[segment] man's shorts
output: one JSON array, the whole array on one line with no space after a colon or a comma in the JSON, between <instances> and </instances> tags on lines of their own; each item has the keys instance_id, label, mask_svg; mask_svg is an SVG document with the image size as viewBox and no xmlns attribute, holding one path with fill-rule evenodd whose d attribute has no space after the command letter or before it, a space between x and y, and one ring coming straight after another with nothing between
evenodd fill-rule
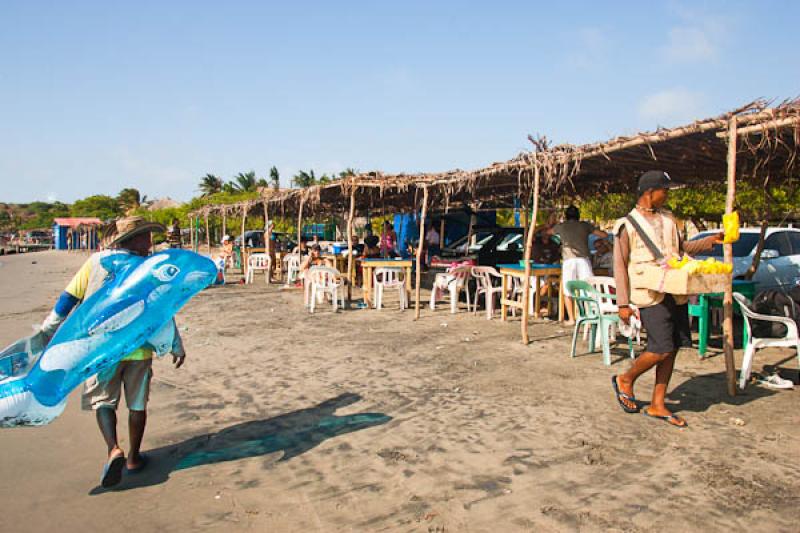
<instances>
[{"instance_id":1,"label":"man's shorts","mask_svg":"<svg viewBox=\"0 0 800 533\"><path fill-rule=\"evenodd\" d=\"M149 395L150 383L152 376L152 359L145 360L122 361L107 371L92 377L86 381L82 398L82 406L84 410L96 410L100 408L111 408L116 409L124 386L125 398L128 409L134 411L145 411Z\"/></svg>"},{"instance_id":2,"label":"man's shorts","mask_svg":"<svg viewBox=\"0 0 800 533\"><path fill-rule=\"evenodd\" d=\"M571 258L563 261L562 270L562 282L565 292L567 292L567 282L578 280L586 280L591 277L593 273L590 261L585 258Z\"/></svg>"},{"instance_id":3,"label":"man's shorts","mask_svg":"<svg viewBox=\"0 0 800 533\"><path fill-rule=\"evenodd\" d=\"M642 308L639 311L642 324L647 333L647 342L646 351L657 354L664 354L677 352L681 345L681 338L691 338L688 316L688 305L677 305L672 295L666 294L662 302L653 306Z\"/></svg>"}]
</instances>

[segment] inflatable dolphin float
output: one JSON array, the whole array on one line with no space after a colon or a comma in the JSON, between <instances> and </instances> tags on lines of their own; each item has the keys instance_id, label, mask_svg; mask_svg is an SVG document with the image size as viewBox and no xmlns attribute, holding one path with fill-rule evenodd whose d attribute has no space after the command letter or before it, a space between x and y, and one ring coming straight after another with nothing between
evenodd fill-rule
<instances>
[{"instance_id":1,"label":"inflatable dolphin float","mask_svg":"<svg viewBox=\"0 0 800 533\"><path fill-rule=\"evenodd\" d=\"M0 352L0 427L43 425L53 421L63 410L69 393L89 377L112 367L133 350L142 346L150 347L160 356L172 350L175 331L173 316L189 299L213 282L218 270L212 261L193 252L175 249L157 253L145 258L123 252L111 253L99 260L111 278L71 313L46 346L41 334L22 339Z\"/></svg>"}]
</instances>

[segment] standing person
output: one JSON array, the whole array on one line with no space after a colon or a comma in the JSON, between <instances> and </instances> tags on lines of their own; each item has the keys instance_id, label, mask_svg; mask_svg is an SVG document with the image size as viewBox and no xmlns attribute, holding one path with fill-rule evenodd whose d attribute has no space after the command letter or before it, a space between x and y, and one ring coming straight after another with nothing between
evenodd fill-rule
<instances>
[{"instance_id":1,"label":"standing person","mask_svg":"<svg viewBox=\"0 0 800 533\"><path fill-rule=\"evenodd\" d=\"M611 377L617 401L625 412L633 413L641 410L634 396L634 386L637 379L650 368L657 367L651 404L643 411L645 415L665 421L677 427L687 427L686 421L670 412L665 405L665 397L682 335L689 335L687 297L663 293L653 290L636 288L638 274L637 265L658 264L659 254L664 258L707 251L715 244L722 242L722 234L714 235L695 241L684 242L681 238L675 220L670 213L662 210L672 183L668 174L662 171L648 171L640 176L638 183L638 200L634 209L615 224L614 268L620 319L627 324L634 312L629 305L637 306L643 328L647 331L647 349L639 355L626 373Z\"/></svg>"},{"instance_id":2,"label":"standing person","mask_svg":"<svg viewBox=\"0 0 800 533\"><path fill-rule=\"evenodd\" d=\"M170 248L175 248L179 249L182 248L182 239L181 230L178 218L173 218L171 225L167 233L167 242Z\"/></svg>"},{"instance_id":3,"label":"standing person","mask_svg":"<svg viewBox=\"0 0 800 533\"><path fill-rule=\"evenodd\" d=\"M609 235L604 231L597 229L591 223L580 220L580 211L576 206L570 205L565 211L565 221L550 228L547 232L551 235L557 235L561 241L562 263L562 282L566 296L567 293L567 282L577 280L585 280L593 275L588 240L590 234L604 239ZM565 296L566 306L569 319L568 324L573 324L575 320L572 298Z\"/></svg>"},{"instance_id":4,"label":"standing person","mask_svg":"<svg viewBox=\"0 0 800 533\"><path fill-rule=\"evenodd\" d=\"M381 253L384 258L393 257L397 256L396 248L397 244L397 236L392 224L388 221L384 221L383 232L381 236L380 245Z\"/></svg>"},{"instance_id":5,"label":"standing person","mask_svg":"<svg viewBox=\"0 0 800 533\"><path fill-rule=\"evenodd\" d=\"M152 372L152 350L144 346L135 349L115 366L86 380L82 397L83 410L95 410L97 423L108 449L108 455L101 479L102 487L112 487L120 482L123 468L127 467L128 472L135 473L145 468L147 459L140 451L147 418L146 409ZM113 252L105 251L94 253L77 272L60 297L53 310L42 325L42 332L47 338L51 337L73 309L103 286L112 274L104 268L101 260ZM152 245L151 232L165 230L162 225L147 221L141 217L129 217L117 220L111 228L112 236L105 247L121 252L144 256L149 255ZM123 388L129 413L129 427L130 447L127 457L118 442L116 411ZM172 350L174 367L181 368L185 355L181 339L176 329Z\"/></svg>"},{"instance_id":6,"label":"standing person","mask_svg":"<svg viewBox=\"0 0 800 533\"><path fill-rule=\"evenodd\" d=\"M428 263L429 264L432 257L437 256L441 253L440 241L440 235L436 229L434 224L431 224L427 232L425 237L425 241L427 249Z\"/></svg>"}]
</instances>

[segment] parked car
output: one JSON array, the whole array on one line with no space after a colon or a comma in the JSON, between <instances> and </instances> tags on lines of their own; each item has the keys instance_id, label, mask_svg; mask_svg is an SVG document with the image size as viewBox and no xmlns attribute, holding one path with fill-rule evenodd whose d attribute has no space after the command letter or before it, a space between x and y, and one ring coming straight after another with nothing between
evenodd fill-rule
<instances>
[{"instance_id":1,"label":"parked car","mask_svg":"<svg viewBox=\"0 0 800 533\"><path fill-rule=\"evenodd\" d=\"M443 249L438 261L432 261L431 267L435 270L444 270L453 262L472 258L478 265L495 267L499 264L510 263L518 263L523 257L524 248L523 233L523 228L511 227L479 227L474 230L473 236L474 242L467 250L466 237L458 240Z\"/></svg>"},{"instance_id":2,"label":"parked car","mask_svg":"<svg viewBox=\"0 0 800 533\"><path fill-rule=\"evenodd\" d=\"M758 290L770 289L788 291L800 282L800 229L771 227L767 231L759 267L753 278L757 285ZM739 241L733 244L734 278L741 278L751 266L758 242L760 232L760 228L741 228ZM723 260L723 245L715 245L710 253L699 256L699 258L713 257L718 260ZM692 240L699 239L715 233L717 231L706 231L698 234Z\"/></svg>"}]
</instances>

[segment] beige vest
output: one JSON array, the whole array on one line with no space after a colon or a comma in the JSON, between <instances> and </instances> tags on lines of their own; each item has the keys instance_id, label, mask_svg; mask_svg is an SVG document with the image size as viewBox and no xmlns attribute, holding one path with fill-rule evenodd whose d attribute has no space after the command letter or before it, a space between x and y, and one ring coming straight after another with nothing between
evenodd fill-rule
<instances>
[{"instance_id":1,"label":"beige vest","mask_svg":"<svg viewBox=\"0 0 800 533\"><path fill-rule=\"evenodd\" d=\"M636 281L641 277L636 265L649 264L655 265L659 263L637 231L626 219L622 218L617 221L614 227L614 234L617 235L622 227L625 226L630 245L630 255L628 265L628 270L630 285L630 301L639 308L648 307L661 303L664 298L664 293L648 289L634 288L642 285ZM669 213L662 211L656 214L660 217L662 224L662 232L657 232L647 219L635 208L628 214L634 218L665 257L680 256L680 244L678 230L674 219ZM689 300L685 295L672 295L678 305L684 304Z\"/></svg>"}]
</instances>

